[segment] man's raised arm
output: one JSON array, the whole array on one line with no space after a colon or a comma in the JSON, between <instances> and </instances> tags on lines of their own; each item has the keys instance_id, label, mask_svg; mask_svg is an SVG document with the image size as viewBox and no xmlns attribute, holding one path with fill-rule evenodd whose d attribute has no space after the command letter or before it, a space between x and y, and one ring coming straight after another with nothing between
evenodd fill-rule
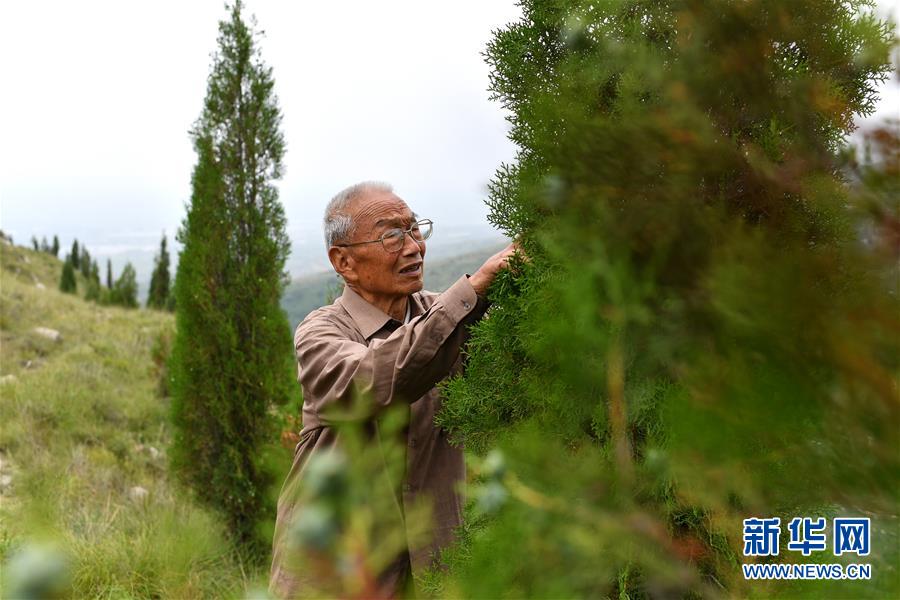
<instances>
[{"instance_id":1,"label":"man's raised arm","mask_svg":"<svg viewBox=\"0 0 900 600\"><path fill-rule=\"evenodd\" d=\"M304 413L311 410L322 424L328 424L330 408L352 407L354 390L371 398L373 413L397 401L414 402L449 374L468 335L468 326L480 319L488 307L487 290L499 271L506 267L508 259L521 248L516 241L489 258L472 276L464 275L438 297L426 311L394 331L387 338L372 340L368 346L348 339L327 322L312 320L301 323L296 330L294 342L299 368L298 379L304 391Z\"/></svg>"},{"instance_id":2,"label":"man's raised arm","mask_svg":"<svg viewBox=\"0 0 900 600\"><path fill-rule=\"evenodd\" d=\"M482 317L488 305L485 299L478 296L468 276L461 276L451 287L437 297L431 307L391 333L386 339L373 339L368 346L348 339L326 321L314 320L302 323L295 332L295 348L300 368L298 378L304 390L304 403L317 414L322 424L328 424L328 409L351 406L354 386L364 397L368 395L374 404L373 411L377 411L395 402L413 402L422 396L449 373L459 354L460 348L468 336L467 327Z\"/></svg>"}]
</instances>

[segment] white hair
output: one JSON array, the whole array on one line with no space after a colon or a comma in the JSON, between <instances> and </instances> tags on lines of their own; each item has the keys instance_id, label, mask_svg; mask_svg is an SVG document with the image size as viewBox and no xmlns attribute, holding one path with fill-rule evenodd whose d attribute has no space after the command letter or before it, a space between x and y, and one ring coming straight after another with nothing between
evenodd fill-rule
<instances>
[{"instance_id":1,"label":"white hair","mask_svg":"<svg viewBox=\"0 0 900 600\"><path fill-rule=\"evenodd\" d=\"M324 235L326 248L345 241L351 236L355 227L352 217L347 209L352 202L364 194L370 192L380 192L389 193L393 192L392 186L388 183L376 181L365 181L346 188L333 197L326 207L324 219Z\"/></svg>"}]
</instances>

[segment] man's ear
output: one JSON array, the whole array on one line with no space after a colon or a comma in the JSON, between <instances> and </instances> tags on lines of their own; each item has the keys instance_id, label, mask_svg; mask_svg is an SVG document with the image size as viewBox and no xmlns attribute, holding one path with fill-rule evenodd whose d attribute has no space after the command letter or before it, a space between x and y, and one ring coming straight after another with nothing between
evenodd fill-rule
<instances>
[{"instance_id":1,"label":"man's ear","mask_svg":"<svg viewBox=\"0 0 900 600\"><path fill-rule=\"evenodd\" d=\"M328 257L336 273L340 274L346 282L355 282L358 278L355 271L355 262L347 248L333 246L328 249Z\"/></svg>"}]
</instances>

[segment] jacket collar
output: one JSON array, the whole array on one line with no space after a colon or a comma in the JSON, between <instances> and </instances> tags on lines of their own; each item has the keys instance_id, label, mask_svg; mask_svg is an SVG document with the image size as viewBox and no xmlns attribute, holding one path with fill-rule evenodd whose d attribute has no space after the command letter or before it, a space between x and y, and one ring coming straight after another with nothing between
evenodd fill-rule
<instances>
[{"instance_id":1,"label":"jacket collar","mask_svg":"<svg viewBox=\"0 0 900 600\"><path fill-rule=\"evenodd\" d=\"M373 335L385 326L387 322L394 319L364 299L350 287L345 284L340 300L342 305L353 319L364 338L368 340ZM411 319L425 312L418 292L409 296L410 315Z\"/></svg>"}]
</instances>

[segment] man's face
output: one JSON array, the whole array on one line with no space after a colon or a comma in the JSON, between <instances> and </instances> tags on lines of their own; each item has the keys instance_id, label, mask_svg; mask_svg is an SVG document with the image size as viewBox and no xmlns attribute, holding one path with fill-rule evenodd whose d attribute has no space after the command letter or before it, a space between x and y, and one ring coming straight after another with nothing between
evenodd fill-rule
<instances>
[{"instance_id":1,"label":"man's face","mask_svg":"<svg viewBox=\"0 0 900 600\"><path fill-rule=\"evenodd\" d=\"M425 241L417 242L409 235L405 235L402 249L393 253L387 252L381 243L364 244L340 249L346 257L346 270L344 274L348 282L374 295L404 297L423 288ZM407 229L416 219L407 204L393 193L372 191L367 193L352 203L349 210L356 225L356 229L348 243L379 239L385 232L395 228ZM420 265L410 273L401 271L415 264Z\"/></svg>"}]
</instances>

